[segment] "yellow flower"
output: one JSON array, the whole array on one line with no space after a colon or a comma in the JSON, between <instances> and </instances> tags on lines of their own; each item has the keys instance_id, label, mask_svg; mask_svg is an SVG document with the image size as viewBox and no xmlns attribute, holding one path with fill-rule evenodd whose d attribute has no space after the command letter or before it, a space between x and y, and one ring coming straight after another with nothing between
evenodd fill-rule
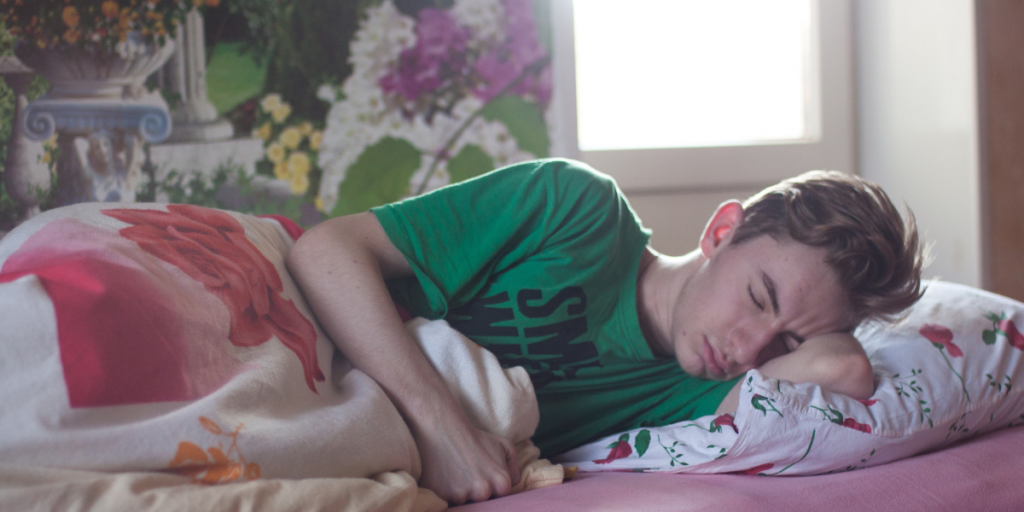
<instances>
[{"instance_id":1,"label":"yellow flower","mask_svg":"<svg viewBox=\"0 0 1024 512\"><path fill-rule=\"evenodd\" d=\"M261 139L265 141L270 138L271 132L271 123L267 122L257 129L252 130L253 136Z\"/></svg>"},{"instance_id":2,"label":"yellow flower","mask_svg":"<svg viewBox=\"0 0 1024 512\"><path fill-rule=\"evenodd\" d=\"M81 37L81 32L73 29L68 29L63 36L63 38L67 43L73 44L79 41Z\"/></svg>"},{"instance_id":3,"label":"yellow flower","mask_svg":"<svg viewBox=\"0 0 1024 512\"><path fill-rule=\"evenodd\" d=\"M118 17L120 11L119 6L117 2L113 0L107 0L102 3L101 10L104 16L108 19L112 19Z\"/></svg>"},{"instance_id":4,"label":"yellow flower","mask_svg":"<svg viewBox=\"0 0 1024 512\"><path fill-rule=\"evenodd\" d=\"M288 164L282 161L274 166L274 174L277 179L284 180L289 180Z\"/></svg>"},{"instance_id":5,"label":"yellow flower","mask_svg":"<svg viewBox=\"0 0 1024 512\"><path fill-rule=\"evenodd\" d=\"M318 211L324 212L324 204L322 198L319 196L317 196L314 201L314 205Z\"/></svg>"},{"instance_id":6,"label":"yellow flower","mask_svg":"<svg viewBox=\"0 0 1024 512\"><path fill-rule=\"evenodd\" d=\"M62 18L64 22L68 27L73 28L79 24L80 20L80 16L78 10L73 6L66 6L62 12Z\"/></svg>"},{"instance_id":7,"label":"yellow flower","mask_svg":"<svg viewBox=\"0 0 1024 512\"><path fill-rule=\"evenodd\" d=\"M286 148L293 150L297 148L303 139L299 129L292 127L288 127L282 131L279 140Z\"/></svg>"},{"instance_id":8,"label":"yellow flower","mask_svg":"<svg viewBox=\"0 0 1024 512\"><path fill-rule=\"evenodd\" d=\"M310 148L314 151L318 151L322 141L322 132L318 131L314 131L310 136Z\"/></svg>"},{"instance_id":9,"label":"yellow flower","mask_svg":"<svg viewBox=\"0 0 1024 512\"><path fill-rule=\"evenodd\" d=\"M305 176L309 173L311 166L310 158L302 151L298 151L291 154L288 159L288 167L289 175L293 178L296 176L301 175Z\"/></svg>"},{"instance_id":10,"label":"yellow flower","mask_svg":"<svg viewBox=\"0 0 1024 512\"><path fill-rule=\"evenodd\" d=\"M267 147L266 151L266 155L269 160L275 164L280 163L284 161L286 157L286 151L283 145L277 142L274 142Z\"/></svg>"},{"instance_id":11,"label":"yellow flower","mask_svg":"<svg viewBox=\"0 0 1024 512\"><path fill-rule=\"evenodd\" d=\"M260 103L261 108L264 112L269 113L275 109L282 104L280 94L274 93L269 94L262 99Z\"/></svg>"},{"instance_id":12,"label":"yellow flower","mask_svg":"<svg viewBox=\"0 0 1024 512\"><path fill-rule=\"evenodd\" d=\"M282 123L290 114L292 110L288 103L282 103L272 110L271 114L274 121L278 123Z\"/></svg>"},{"instance_id":13,"label":"yellow flower","mask_svg":"<svg viewBox=\"0 0 1024 512\"><path fill-rule=\"evenodd\" d=\"M49 152L45 152L39 157L39 162L45 164L49 164L51 161L51 153Z\"/></svg>"},{"instance_id":14,"label":"yellow flower","mask_svg":"<svg viewBox=\"0 0 1024 512\"><path fill-rule=\"evenodd\" d=\"M307 121L305 121L298 125L298 130L303 137L308 136L313 132L313 127L311 123Z\"/></svg>"},{"instance_id":15,"label":"yellow flower","mask_svg":"<svg viewBox=\"0 0 1024 512\"><path fill-rule=\"evenodd\" d=\"M193 4L195 7L199 7L203 5L204 4L204 0L193 0Z\"/></svg>"},{"instance_id":16,"label":"yellow flower","mask_svg":"<svg viewBox=\"0 0 1024 512\"><path fill-rule=\"evenodd\" d=\"M293 175L289 182L289 184L293 195L302 195L309 189L309 180L306 174Z\"/></svg>"}]
</instances>

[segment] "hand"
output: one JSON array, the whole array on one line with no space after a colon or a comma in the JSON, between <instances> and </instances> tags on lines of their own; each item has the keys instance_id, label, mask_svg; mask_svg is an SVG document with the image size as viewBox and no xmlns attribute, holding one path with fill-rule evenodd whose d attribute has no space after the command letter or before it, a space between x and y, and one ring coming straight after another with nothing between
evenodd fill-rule
<instances>
[{"instance_id":1,"label":"hand","mask_svg":"<svg viewBox=\"0 0 1024 512\"><path fill-rule=\"evenodd\" d=\"M843 394L856 399L869 399L874 393L874 378L869 359L857 339L847 333L833 333L806 339L795 351L772 358L758 367L759 372L768 377L776 378L796 383L812 382L831 392ZM741 380L723 400L715 414L732 413L737 410Z\"/></svg>"},{"instance_id":2,"label":"hand","mask_svg":"<svg viewBox=\"0 0 1024 512\"><path fill-rule=\"evenodd\" d=\"M429 432L414 427L414 435L420 451L423 469L420 486L429 489L451 504L458 505L470 501L481 501L506 495L520 478L515 448L509 440L473 427L464 417L460 418L450 417L441 421Z\"/></svg>"}]
</instances>

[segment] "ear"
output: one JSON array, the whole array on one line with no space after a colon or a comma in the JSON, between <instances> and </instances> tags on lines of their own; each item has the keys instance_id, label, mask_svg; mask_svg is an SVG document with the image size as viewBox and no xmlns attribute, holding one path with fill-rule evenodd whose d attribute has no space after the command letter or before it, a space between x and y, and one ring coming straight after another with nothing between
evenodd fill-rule
<instances>
[{"instance_id":1,"label":"ear","mask_svg":"<svg viewBox=\"0 0 1024 512\"><path fill-rule=\"evenodd\" d=\"M704 256L708 258L718 249L727 245L731 239L736 229L742 223L744 214L742 204L734 199L723 203L718 207L707 223L700 240L700 249Z\"/></svg>"}]
</instances>

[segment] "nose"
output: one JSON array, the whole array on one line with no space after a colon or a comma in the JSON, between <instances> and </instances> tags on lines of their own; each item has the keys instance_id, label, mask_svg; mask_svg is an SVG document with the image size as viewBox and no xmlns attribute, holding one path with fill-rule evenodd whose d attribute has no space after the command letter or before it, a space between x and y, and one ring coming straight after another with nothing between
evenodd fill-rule
<instances>
[{"instance_id":1,"label":"nose","mask_svg":"<svg viewBox=\"0 0 1024 512\"><path fill-rule=\"evenodd\" d=\"M735 326L730 332L729 340L731 360L744 371L755 367L762 351L775 338L775 332L771 325L760 322L748 322Z\"/></svg>"}]
</instances>

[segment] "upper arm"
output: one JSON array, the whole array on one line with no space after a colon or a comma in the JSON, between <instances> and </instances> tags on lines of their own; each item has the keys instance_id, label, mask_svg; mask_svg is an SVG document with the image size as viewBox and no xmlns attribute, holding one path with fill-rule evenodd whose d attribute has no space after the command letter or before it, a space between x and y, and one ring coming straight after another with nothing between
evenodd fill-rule
<instances>
[{"instance_id":1,"label":"upper arm","mask_svg":"<svg viewBox=\"0 0 1024 512\"><path fill-rule=\"evenodd\" d=\"M304 267L312 265L333 265L340 257L357 258L372 258L385 279L412 276L412 270L404 255L391 241L374 214L370 212L365 212L327 220L313 227L299 238L289 255L287 264L291 272L301 272Z\"/></svg>"}]
</instances>

